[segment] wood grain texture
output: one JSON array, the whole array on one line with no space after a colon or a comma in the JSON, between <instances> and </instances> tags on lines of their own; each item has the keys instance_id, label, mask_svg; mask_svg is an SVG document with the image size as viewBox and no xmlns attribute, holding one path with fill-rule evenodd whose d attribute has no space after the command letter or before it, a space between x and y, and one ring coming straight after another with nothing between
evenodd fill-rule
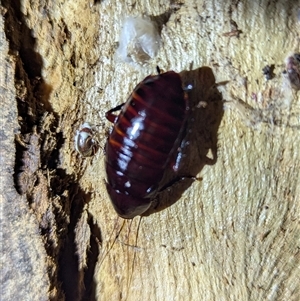
<instances>
[{"instance_id":1,"label":"wood grain texture","mask_svg":"<svg viewBox=\"0 0 300 301\"><path fill-rule=\"evenodd\" d=\"M17 108L15 98L15 82L14 77L15 61L7 55L9 50L7 41L4 34L4 24L2 17L0 23L1 33L0 42L0 89L1 109L0 118L1 132L0 136L1 140L0 153L1 170L0 179L0 241L1 255L0 266L1 300L48 300L48 293L49 281L46 270L47 265L46 252L39 231L38 224L34 215L30 210L25 196L20 196L16 191L13 178L15 161L15 146L14 137L19 132L19 127L17 121Z\"/></svg>"},{"instance_id":2,"label":"wood grain texture","mask_svg":"<svg viewBox=\"0 0 300 301\"><path fill-rule=\"evenodd\" d=\"M13 215L2 214L5 246L12 235L10 228L17 229L15 235L24 239L24 250L29 254L28 267L33 260L42 260L22 281L15 275L1 283L20 283L18 293L29 294L28 284L39 288L40 296L47 294L51 300L284 300L300 300L300 224L300 134L300 96L283 76L285 57L299 51L300 26L299 15L300 1L161 1L127 1L125 5L118 1L24 1L3 2L2 19L5 36L1 35L1 70L11 70L1 81L2 96L6 105L3 115L5 135L5 149L10 150L4 157L2 185L9 187L9 194L5 194L0 209ZM104 118L106 111L125 101L134 87L146 76L155 73L157 64L164 71L173 70L182 74L188 84L192 80L194 87L192 95L197 122L191 125L191 142L186 165L187 172L195 162L199 164L199 179L181 188L173 187L162 196L163 210L153 210L150 215L125 221L116 215L106 193L103 150L110 125ZM142 67L121 62L114 57L122 21L126 15L147 15L159 25L162 44L156 57ZM16 194L13 174L17 170L15 164L24 164L24 160L14 160L14 148L23 159L24 152L13 139L18 128L23 139L32 134L35 128L39 136L40 156L38 167L28 178L31 185L22 196ZM93 158L81 158L74 148L74 133L84 121L95 125L100 148ZM274 78L267 81L261 70L267 65L274 65ZM21 216L5 206L14 199L16 209L25 212ZM214 81L222 95L225 112L215 90ZM11 258L9 250L1 246L5 258ZM172 196L173 191L183 193L179 199ZM217 157L213 158L216 145ZM9 220L19 222L15 226ZM39 283L40 275L46 275ZM206 157L216 159L204 161Z\"/></svg>"}]
</instances>

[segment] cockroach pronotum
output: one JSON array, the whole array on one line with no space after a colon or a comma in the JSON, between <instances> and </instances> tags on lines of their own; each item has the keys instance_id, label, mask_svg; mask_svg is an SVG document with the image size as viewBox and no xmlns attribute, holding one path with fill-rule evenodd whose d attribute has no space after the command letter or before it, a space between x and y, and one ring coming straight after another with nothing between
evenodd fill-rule
<instances>
[{"instance_id":1,"label":"cockroach pronotum","mask_svg":"<svg viewBox=\"0 0 300 301\"><path fill-rule=\"evenodd\" d=\"M185 130L188 113L188 99L183 88L180 75L173 71L160 74L158 68L158 75L148 76L136 87L126 103L110 110L106 113L106 117L114 126L106 145L106 156L107 190L113 205L119 216L129 219L142 214L147 211L161 190L169 185L164 180L165 172L177 169L182 157L181 145L184 141ZM118 116L113 113L119 110L122 110Z\"/></svg>"}]
</instances>

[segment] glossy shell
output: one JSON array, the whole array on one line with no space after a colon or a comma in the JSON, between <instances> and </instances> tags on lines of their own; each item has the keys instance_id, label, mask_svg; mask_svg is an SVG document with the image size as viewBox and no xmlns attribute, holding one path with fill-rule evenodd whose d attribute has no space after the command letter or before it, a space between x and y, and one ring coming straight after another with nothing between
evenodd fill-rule
<instances>
[{"instance_id":1,"label":"glossy shell","mask_svg":"<svg viewBox=\"0 0 300 301\"><path fill-rule=\"evenodd\" d=\"M284 73L287 77L293 89L300 90L300 55L299 53L295 53L287 58L286 61L286 70Z\"/></svg>"},{"instance_id":2,"label":"glossy shell","mask_svg":"<svg viewBox=\"0 0 300 301\"><path fill-rule=\"evenodd\" d=\"M94 132L92 128L89 124L90 123L85 123L81 125L79 130L77 131L76 132L74 144L75 144L75 149L84 157L89 157L95 155L98 149L98 144L94 137Z\"/></svg>"},{"instance_id":3,"label":"glossy shell","mask_svg":"<svg viewBox=\"0 0 300 301\"><path fill-rule=\"evenodd\" d=\"M107 112L106 117L114 123L114 127L108 139L106 146L106 157L107 189L113 205L117 213L124 218L132 218L137 215L143 214L151 205L157 194L166 183L162 183L165 171L175 163L185 124L188 108L187 100L184 93L180 76L172 71L155 76L148 76L136 87L117 117L112 113L122 106L120 106Z\"/></svg>"}]
</instances>

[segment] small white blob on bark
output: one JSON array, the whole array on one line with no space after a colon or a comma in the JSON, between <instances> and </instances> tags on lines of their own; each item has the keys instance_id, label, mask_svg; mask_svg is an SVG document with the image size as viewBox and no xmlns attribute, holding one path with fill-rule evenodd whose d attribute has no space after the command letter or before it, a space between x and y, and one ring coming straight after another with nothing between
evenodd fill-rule
<instances>
[{"instance_id":1,"label":"small white blob on bark","mask_svg":"<svg viewBox=\"0 0 300 301\"><path fill-rule=\"evenodd\" d=\"M119 42L119 46L116 52L118 58L125 62L141 65L145 65L148 61L156 56L160 45L160 36L157 28L155 24L149 18L135 17L130 16L126 18L123 23L122 29L120 33Z\"/></svg>"}]
</instances>

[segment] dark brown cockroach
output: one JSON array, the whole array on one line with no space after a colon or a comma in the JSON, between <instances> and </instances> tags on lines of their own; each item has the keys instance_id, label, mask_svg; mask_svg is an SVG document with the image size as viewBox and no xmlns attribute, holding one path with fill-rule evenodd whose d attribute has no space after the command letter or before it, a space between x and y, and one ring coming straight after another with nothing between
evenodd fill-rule
<instances>
[{"instance_id":1,"label":"dark brown cockroach","mask_svg":"<svg viewBox=\"0 0 300 301\"><path fill-rule=\"evenodd\" d=\"M159 192L169 185L163 179L166 172L170 172L170 165L175 171L178 167L183 154L180 146L183 141L188 113L188 100L183 89L180 75L172 70L155 76L148 76L141 83L137 85L127 102L116 107L106 113L106 118L115 124L106 145L106 156L107 190L113 205L119 216L129 219L142 214L149 209ZM122 110L118 116L113 113L118 110Z\"/></svg>"}]
</instances>

